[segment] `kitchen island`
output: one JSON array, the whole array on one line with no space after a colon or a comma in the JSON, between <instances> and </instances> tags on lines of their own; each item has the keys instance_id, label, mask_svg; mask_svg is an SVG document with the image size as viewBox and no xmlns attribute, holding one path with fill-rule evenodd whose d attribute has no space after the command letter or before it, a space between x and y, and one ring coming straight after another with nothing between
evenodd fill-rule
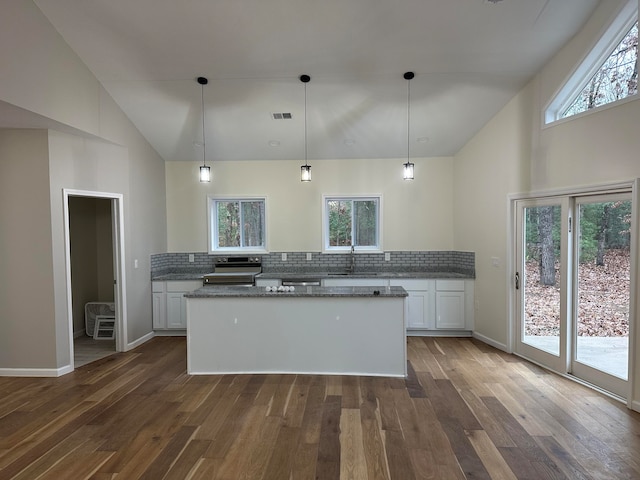
<instances>
[{"instance_id":1,"label":"kitchen island","mask_svg":"<svg viewBox=\"0 0 640 480\"><path fill-rule=\"evenodd\" d=\"M402 287L303 287L287 292L271 292L262 287L217 287L201 288L185 295L187 302L187 368L189 374L225 374L262 373L360 375L406 377L405 304L407 293Z\"/></svg>"}]
</instances>

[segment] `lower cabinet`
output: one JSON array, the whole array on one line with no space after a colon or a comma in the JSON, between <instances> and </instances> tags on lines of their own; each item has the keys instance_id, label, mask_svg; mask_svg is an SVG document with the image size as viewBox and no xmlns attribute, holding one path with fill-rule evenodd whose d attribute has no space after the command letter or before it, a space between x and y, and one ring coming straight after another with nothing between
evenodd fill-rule
<instances>
[{"instance_id":1,"label":"lower cabinet","mask_svg":"<svg viewBox=\"0 0 640 480\"><path fill-rule=\"evenodd\" d=\"M408 295L407 299L406 326L409 331L415 329L422 330L434 329L432 320L434 315L433 288L433 281L421 279L406 279L402 280L390 279L390 286L399 286L403 288L407 291Z\"/></svg>"},{"instance_id":2,"label":"lower cabinet","mask_svg":"<svg viewBox=\"0 0 640 480\"><path fill-rule=\"evenodd\" d=\"M152 282L153 312L153 326L154 330L186 330L186 301L184 294L200 288L202 285L201 281L164 281L162 282Z\"/></svg>"},{"instance_id":3,"label":"lower cabinet","mask_svg":"<svg viewBox=\"0 0 640 480\"><path fill-rule=\"evenodd\" d=\"M423 335L469 335L474 327L474 280L451 279L379 278L381 277L355 278L338 277L322 278L322 285L326 287L355 286L384 287L389 286L400 286L408 292L405 315L408 334ZM280 280L263 280L260 286L275 285L280 285Z\"/></svg>"}]
</instances>

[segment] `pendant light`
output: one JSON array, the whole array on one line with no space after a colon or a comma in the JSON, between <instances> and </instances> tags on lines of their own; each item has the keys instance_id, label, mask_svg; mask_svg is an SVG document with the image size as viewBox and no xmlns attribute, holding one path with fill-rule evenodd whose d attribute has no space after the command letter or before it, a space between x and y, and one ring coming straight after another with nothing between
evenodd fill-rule
<instances>
[{"instance_id":1,"label":"pendant light","mask_svg":"<svg viewBox=\"0 0 640 480\"><path fill-rule=\"evenodd\" d=\"M311 182L311 167L308 163L307 158L307 84L311 78L309 75L300 75L299 80L304 83L304 154L305 164L301 166L301 182Z\"/></svg>"},{"instance_id":2,"label":"pendant light","mask_svg":"<svg viewBox=\"0 0 640 480\"><path fill-rule=\"evenodd\" d=\"M211 181L211 174L210 167L206 165L206 151L205 128L205 120L204 97L204 85L208 85L208 79L205 77L198 77L197 80L201 87L201 101L202 123L202 135L203 157L203 165L199 169L199 179L201 183L207 183Z\"/></svg>"},{"instance_id":3,"label":"pendant light","mask_svg":"<svg viewBox=\"0 0 640 480\"><path fill-rule=\"evenodd\" d=\"M410 162L410 95L410 82L414 77L414 72L405 72L404 77L407 81L407 161L404 165L403 174L403 178L406 180L414 180L414 163Z\"/></svg>"}]
</instances>

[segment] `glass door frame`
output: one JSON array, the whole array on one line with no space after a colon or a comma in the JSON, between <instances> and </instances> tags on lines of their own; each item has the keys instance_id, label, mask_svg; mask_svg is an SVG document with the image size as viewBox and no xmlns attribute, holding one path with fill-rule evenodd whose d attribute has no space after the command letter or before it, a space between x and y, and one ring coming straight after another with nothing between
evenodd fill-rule
<instances>
[{"instance_id":1,"label":"glass door frame","mask_svg":"<svg viewBox=\"0 0 640 480\"><path fill-rule=\"evenodd\" d=\"M572 260L570 253L573 243L565 241L569 234L568 228L570 211L568 198L559 196L521 199L514 201L514 227L515 239L513 287L515 291L515 299L514 352L520 355L555 371L563 373L568 372L568 352L570 347L569 342L567 316L570 312L571 306L568 300L567 293L570 287L571 277L565 273L570 270L567 266ZM525 255L523 254L525 246L525 209L545 206L560 206L561 243L560 248L560 269L559 354L556 355L524 342L524 287L527 280L525 276Z\"/></svg>"},{"instance_id":2,"label":"glass door frame","mask_svg":"<svg viewBox=\"0 0 640 480\"><path fill-rule=\"evenodd\" d=\"M569 229L569 222L574 223L571 215L574 210L573 198L631 192L632 212L630 251L630 292L629 319L629 362L626 394L616 394L626 400L628 407L640 408L640 402L634 400L640 387L640 372L635 372L635 366L640 360L640 353L636 350L640 342L640 334L638 316L640 309L639 249L640 227L640 177L631 181L559 190L509 195L509 234L510 242L508 243L510 267L507 271L509 298L508 310L510 314L507 351L534 362L559 374L573 378L586 384L590 383L572 375L572 360L575 356L575 348L572 344L568 329L567 315L572 314L576 299L567 297L567 290L575 279L571 268L561 273L561 319L560 356L556 357L548 353L525 344L521 341L523 306L520 291L516 289L516 272L522 272L524 265L520 263L522 243L522 226L518 224L523 207L557 203L566 198L566 211L562 208L562 229ZM575 244L572 237L567 234L568 244L561 252L561 266L574 259L573 249ZM614 393L605 385L589 384L606 393Z\"/></svg>"},{"instance_id":3,"label":"glass door frame","mask_svg":"<svg viewBox=\"0 0 640 480\"><path fill-rule=\"evenodd\" d=\"M628 386L632 371L628 369L627 381L579 361L577 357L578 327L577 312L571 325L571 337L572 341L571 358L568 373L582 380L600 387L607 391L626 398L628 393ZM577 266L579 260L580 224L579 205L602 202L609 202L617 200L633 201L633 195L631 191L614 193L595 193L591 195L581 195L572 198L572 207L575 213L574 261ZM572 304L574 313L578 311L579 293L578 268L572 270L574 288L572 294ZM633 301L632 290L630 284L629 313L629 323L631 328L631 305ZM628 363L631 358L631 329L630 327L629 338ZM630 281L632 276L630 271Z\"/></svg>"}]
</instances>

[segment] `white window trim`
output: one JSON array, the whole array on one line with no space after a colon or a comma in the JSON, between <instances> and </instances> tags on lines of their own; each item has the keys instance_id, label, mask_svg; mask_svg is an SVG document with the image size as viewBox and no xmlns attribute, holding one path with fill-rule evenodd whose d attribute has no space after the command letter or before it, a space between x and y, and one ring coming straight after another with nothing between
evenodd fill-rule
<instances>
[{"instance_id":1,"label":"white window trim","mask_svg":"<svg viewBox=\"0 0 640 480\"><path fill-rule=\"evenodd\" d=\"M557 92L553 95L552 99L543 110L543 126L573 118L613 105L638 98L638 94L633 95L569 117L561 118L560 114L567 109L587 83L600 68L614 49L638 20L638 0L628 0L614 16L613 20L604 29L588 52L569 75Z\"/></svg>"},{"instance_id":2,"label":"white window trim","mask_svg":"<svg viewBox=\"0 0 640 480\"><path fill-rule=\"evenodd\" d=\"M266 196L219 195L207 195L207 232L208 254L221 254L219 253L231 254L235 253L242 254L268 254L268 202ZM215 241L215 233L217 230L217 214L216 209L212 207L216 201L254 201L258 200L264 202L264 248L254 247L232 247L216 248Z\"/></svg>"},{"instance_id":3,"label":"white window trim","mask_svg":"<svg viewBox=\"0 0 640 480\"><path fill-rule=\"evenodd\" d=\"M377 246L368 247L364 246L358 246L354 247L355 253L380 253L384 252L383 245L383 198L382 194L359 194L355 195L341 194L323 195L322 200L322 253L329 254L339 254L350 253L352 247L332 247L328 245L329 229L329 220L327 208L327 199L350 200L377 200L378 204Z\"/></svg>"}]
</instances>

